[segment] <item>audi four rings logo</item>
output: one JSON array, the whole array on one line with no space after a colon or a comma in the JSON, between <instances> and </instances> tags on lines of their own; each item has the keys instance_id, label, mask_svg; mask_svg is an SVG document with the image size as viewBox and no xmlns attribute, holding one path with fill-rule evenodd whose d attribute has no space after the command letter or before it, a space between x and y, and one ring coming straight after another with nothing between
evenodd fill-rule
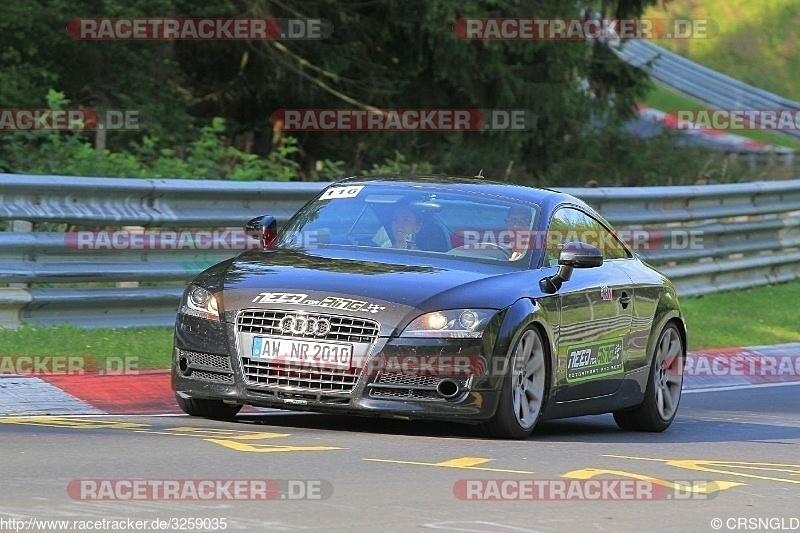
<instances>
[{"instance_id":1,"label":"audi four rings logo","mask_svg":"<svg viewBox=\"0 0 800 533\"><path fill-rule=\"evenodd\" d=\"M281 332L286 334L323 336L329 332L331 327L330 321L324 318L316 318L297 315L288 315L283 318L279 324Z\"/></svg>"}]
</instances>

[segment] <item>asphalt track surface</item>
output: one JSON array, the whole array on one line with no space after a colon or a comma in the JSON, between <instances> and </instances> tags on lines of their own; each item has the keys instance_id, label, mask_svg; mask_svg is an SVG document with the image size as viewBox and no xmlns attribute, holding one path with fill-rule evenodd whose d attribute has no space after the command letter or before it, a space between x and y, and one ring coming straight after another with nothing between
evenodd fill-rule
<instances>
[{"instance_id":1,"label":"asphalt track surface","mask_svg":"<svg viewBox=\"0 0 800 533\"><path fill-rule=\"evenodd\" d=\"M797 384L685 393L674 425L661 435L619 431L610 414L543 423L527 441L487 440L466 426L274 411L242 415L233 423L177 416L0 417L0 530L112 530L112 523L130 529L128 519L146 521L143 531L221 531L222 517L227 531L413 531L420 530L509 532L596 531L665 531L800 530L800 388ZM118 481L188 480L203 480L268 480L270 489L266 501L263 492L247 489L242 494L255 499L192 499L192 492L181 492L180 499L97 499L114 479L114 497L126 497ZM628 482L643 481L654 491L626 500L593 500L587 484L566 501L550 488L578 479ZM521 488L535 479L543 486L547 500L533 498ZM468 480L496 480L471 483L470 498L501 496L510 500L465 499ZM30 518L68 520L68 524L28 522Z\"/></svg>"}]
</instances>

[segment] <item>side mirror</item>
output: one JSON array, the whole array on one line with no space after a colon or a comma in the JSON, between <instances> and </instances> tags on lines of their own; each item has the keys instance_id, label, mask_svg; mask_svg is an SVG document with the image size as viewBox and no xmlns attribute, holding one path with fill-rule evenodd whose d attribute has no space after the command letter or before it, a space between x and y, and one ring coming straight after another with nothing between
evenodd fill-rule
<instances>
[{"instance_id":1,"label":"side mirror","mask_svg":"<svg viewBox=\"0 0 800 533\"><path fill-rule=\"evenodd\" d=\"M569 266L575 268L590 268L602 266L603 262L603 256L601 251L592 245L580 242L571 242L564 245L559 255L558 262L559 266Z\"/></svg>"},{"instance_id":2,"label":"side mirror","mask_svg":"<svg viewBox=\"0 0 800 533\"><path fill-rule=\"evenodd\" d=\"M540 280L540 289L547 294L553 294L559 290L564 282L570 280L574 268L592 268L602 266L603 262L603 256L601 251L595 247L589 244L580 242L571 242L564 245L560 252L558 260L559 269L555 275Z\"/></svg>"},{"instance_id":3,"label":"side mirror","mask_svg":"<svg viewBox=\"0 0 800 533\"><path fill-rule=\"evenodd\" d=\"M245 232L250 236L258 240L263 250L268 250L273 248L277 235L277 221L274 216L265 215L251 219L245 226Z\"/></svg>"}]
</instances>

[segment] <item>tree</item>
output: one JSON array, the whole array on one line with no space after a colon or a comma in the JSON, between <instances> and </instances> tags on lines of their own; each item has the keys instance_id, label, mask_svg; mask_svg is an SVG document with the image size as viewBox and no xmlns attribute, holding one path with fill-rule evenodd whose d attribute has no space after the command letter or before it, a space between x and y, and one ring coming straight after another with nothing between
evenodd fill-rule
<instances>
[{"instance_id":1,"label":"tree","mask_svg":"<svg viewBox=\"0 0 800 533\"><path fill-rule=\"evenodd\" d=\"M463 17L580 17L586 9L605 10L608 16L637 17L652 0L607 0L576 3L557 0L382 0L323 0L291 4L275 0L228 0L208 5L186 0L53 0L47 1L5 0L6 16L0 19L0 51L4 60L0 80L0 106L7 108L37 107L49 89L56 88L78 105L144 110L148 118L146 131L113 135L108 147L118 150L145 135L167 143L179 153L213 117L225 117L231 142L246 152L267 156L283 139L268 120L275 110L299 108L514 109L527 110L538 116L535 130L520 132L373 132L305 133L298 135L298 158L307 176L312 174L319 160L343 160L345 172L357 172L402 153L408 161L429 161L437 171L471 175L483 167L487 175L502 176L511 165L517 175L536 175L569 156L581 140L594 109L613 119L626 117L647 86L644 74L623 64L605 44L576 41L467 41L456 37L451 26ZM65 32L66 21L76 17L247 17L320 18L332 22L335 31L329 39L298 41L230 41L110 42L74 41Z\"/></svg>"}]
</instances>

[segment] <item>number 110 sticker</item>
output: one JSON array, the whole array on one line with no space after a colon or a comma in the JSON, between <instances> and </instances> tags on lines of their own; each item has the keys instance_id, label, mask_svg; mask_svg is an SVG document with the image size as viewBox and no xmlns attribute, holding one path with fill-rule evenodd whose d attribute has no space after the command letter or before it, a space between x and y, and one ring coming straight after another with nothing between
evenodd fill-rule
<instances>
[{"instance_id":1,"label":"number 110 sticker","mask_svg":"<svg viewBox=\"0 0 800 533\"><path fill-rule=\"evenodd\" d=\"M336 187L327 189L320 198L321 200L348 198L352 198L357 196L364 186Z\"/></svg>"}]
</instances>

